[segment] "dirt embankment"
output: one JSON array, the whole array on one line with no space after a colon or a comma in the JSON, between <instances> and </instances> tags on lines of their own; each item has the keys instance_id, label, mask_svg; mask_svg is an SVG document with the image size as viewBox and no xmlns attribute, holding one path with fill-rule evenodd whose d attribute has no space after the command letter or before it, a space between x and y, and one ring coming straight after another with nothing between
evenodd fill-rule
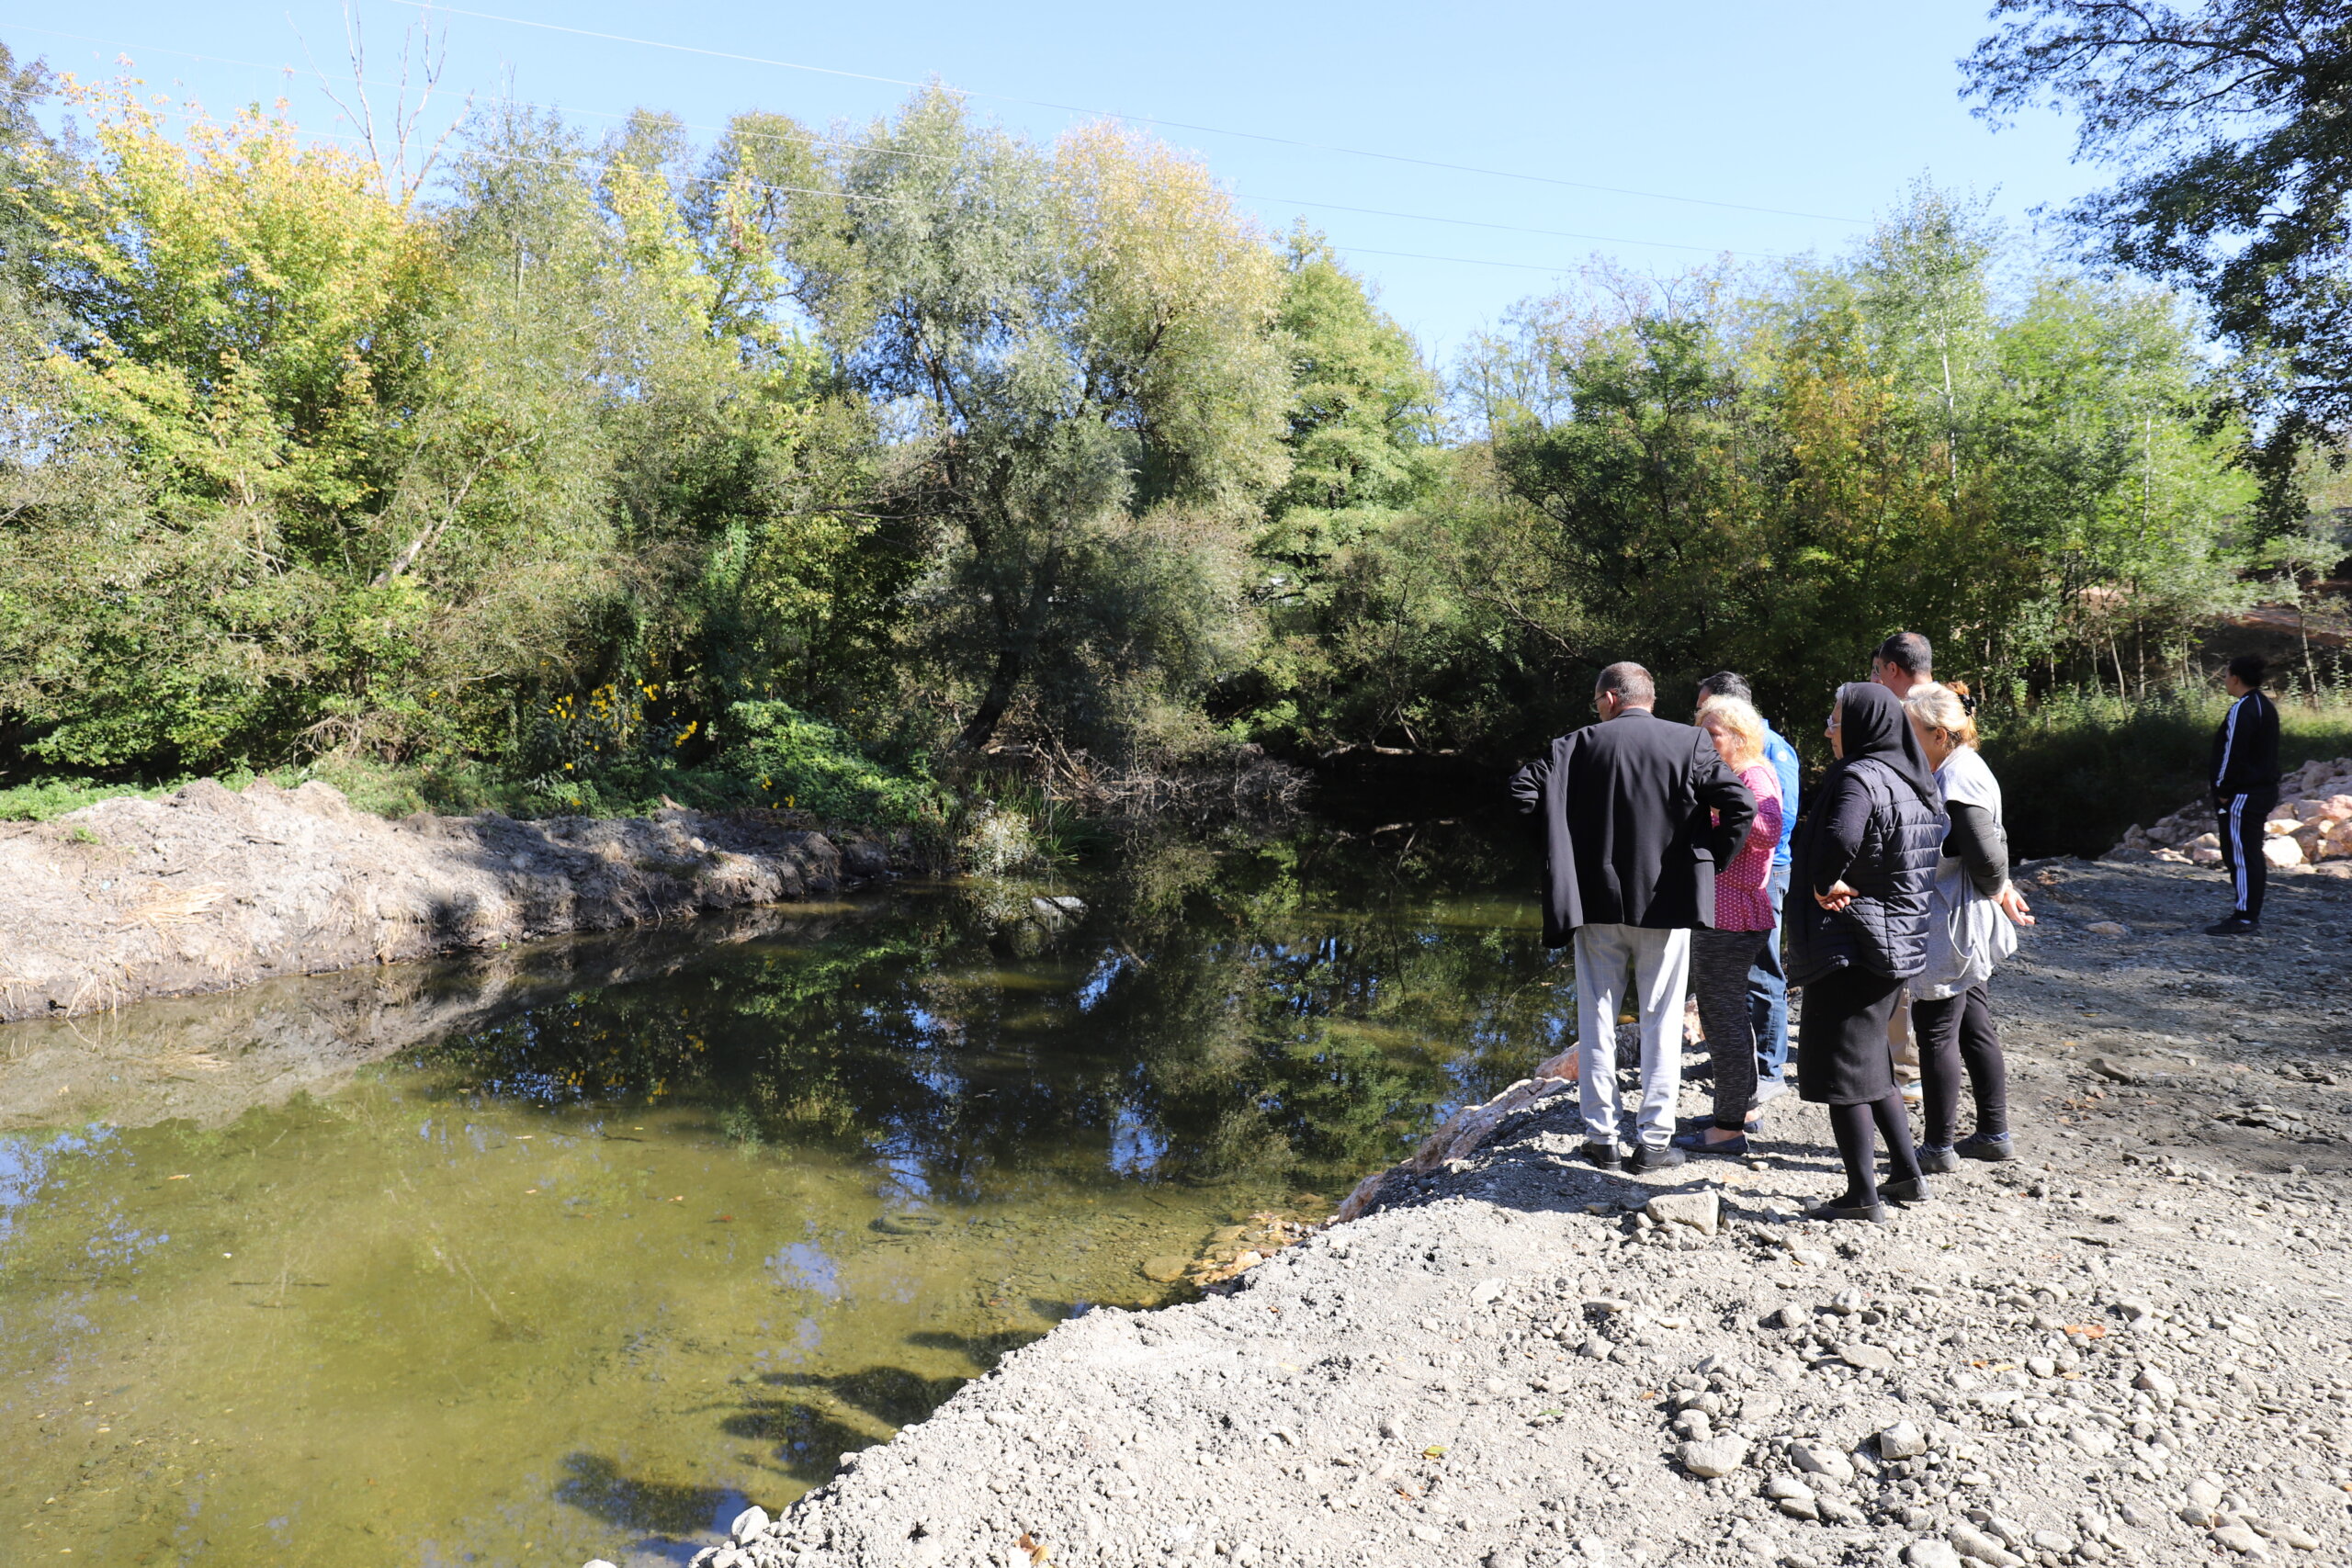
<instances>
[{"instance_id":1,"label":"dirt embankment","mask_svg":"<svg viewBox=\"0 0 2352 1568\"><path fill-rule=\"evenodd\" d=\"M894 847L873 840L831 838L768 812L714 816L681 808L629 819L412 817L392 822L353 810L339 793L315 781L290 792L259 780L240 794L202 780L160 800L118 797L40 824L0 824L0 1021L85 1014L146 997L220 991L266 978L489 949L572 931L614 930L687 915L829 895L890 870Z\"/></svg>"},{"instance_id":2,"label":"dirt embankment","mask_svg":"<svg viewBox=\"0 0 2352 1568\"><path fill-rule=\"evenodd\" d=\"M2342 1269L2352 1229L2350 887L2322 877L2280 879L2262 936L2223 942L2198 934L2223 895L2218 876L2183 865L2057 863L2020 869L2046 920L1992 988L2011 1055L2013 1118L2024 1158L1932 1179L1937 1196L1883 1228L1800 1218L1842 1183L1823 1113L1786 1099L1770 1109L1755 1156L1632 1177L1584 1165L1573 1093L1527 1097L1476 1145L1385 1181L1365 1214L1248 1269L1231 1294L1148 1314L1100 1311L1064 1325L773 1519L756 1509L694 1562L713 1568L1440 1563L1515 1568L1655 1564L1998 1568L2238 1562L2342 1562L2352 1544L2352 1319Z\"/></svg>"}]
</instances>

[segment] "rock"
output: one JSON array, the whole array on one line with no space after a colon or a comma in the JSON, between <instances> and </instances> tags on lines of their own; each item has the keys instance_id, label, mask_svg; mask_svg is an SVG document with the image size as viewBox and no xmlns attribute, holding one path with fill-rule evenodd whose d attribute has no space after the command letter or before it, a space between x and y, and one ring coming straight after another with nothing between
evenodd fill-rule
<instances>
[{"instance_id":1,"label":"rock","mask_svg":"<svg viewBox=\"0 0 2352 1568\"><path fill-rule=\"evenodd\" d=\"M1800 1470L1811 1473L1826 1475L1841 1483L1851 1483L1855 1472L1847 1455L1833 1445L1824 1442L1796 1442L1790 1445L1788 1450L1790 1460Z\"/></svg>"},{"instance_id":2,"label":"rock","mask_svg":"<svg viewBox=\"0 0 2352 1568\"><path fill-rule=\"evenodd\" d=\"M1878 1436L1878 1449L1882 1459L1895 1460L1920 1456L1928 1451L1927 1439L1915 1425L1906 1421L1898 1423L1883 1430Z\"/></svg>"},{"instance_id":3,"label":"rock","mask_svg":"<svg viewBox=\"0 0 2352 1568\"><path fill-rule=\"evenodd\" d=\"M1681 1224L1709 1236L1717 1234L1720 1216L1720 1199L1713 1190L1696 1192L1658 1194L1647 1201L1644 1209L1652 1220L1661 1224Z\"/></svg>"},{"instance_id":4,"label":"rock","mask_svg":"<svg viewBox=\"0 0 2352 1568\"><path fill-rule=\"evenodd\" d=\"M2294 1526L2282 1524L2273 1528L2270 1532L2273 1539L2297 1551L2311 1551L2318 1550L2322 1543L2319 1539Z\"/></svg>"},{"instance_id":5,"label":"rock","mask_svg":"<svg viewBox=\"0 0 2352 1568\"><path fill-rule=\"evenodd\" d=\"M2161 1371L2154 1368L2143 1368L2135 1379L2133 1387L2155 1393L2164 1398L2177 1397L2177 1386L2174 1380Z\"/></svg>"},{"instance_id":6,"label":"rock","mask_svg":"<svg viewBox=\"0 0 2352 1568\"><path fill-rule=\"evenodd\" d=\"M1507 1280L1498 1278L1482 1280L1472 1290L1471 1298L1473 1304L1482 1306L1491 1304L1501 1297L1507 1288Z\"/></svg>"},{"instance_id":7,"label":"rock","mask_svg":"<svg viewBox=\"0 0 2352 1568\"><path fill-rule=\"evenodd\" d=\"M2104 1057L2095 1057L2089 1064L2091 1070L2098 1076L2114 1082L2124 1084L2133 1084L2139 1081L2139 1076L2129 1069Z\"/></svg>"},{"instance_id":8,"label":"rock","mask_svg":"<svg viewBox=\"0 0 2352 1568\"><path fill-rule=\"evenodd\" d=\"M1801 1497L1787 1497L1777 1500L1775 1506L1781 1512L1793 1517L1811 1520L1821 1517L1817 1497L1809 1493Z\"/></svg>"},{"instance_id":9,"label":"rock","mask_svg":"<svg viewBox=\"0 0 2352 1568\"><path fill-rule=\"evenodd\" d=\"M615 1565L606 1560L595 1559L582 1564L582 1568L615 1568Z\"/></svg>"},{"instance_id":10,"label":"rock","mask_svg":"<svg viewBox=\"0 0 2352 1568\"><path fill-rule=\"evenodd\" d=\"M1859 1342L1855 1342L1840 1347L1839 1356L1848 1365L1863 1370L1883 1371L1891 1368L1897 1362L1894 1353L1883 1348Z\"/></svg>"},{"instance_id":11,"label":"rock","mask_svg":"<svg viewBox=\"0 0 2352 1568\"><path fill-rule=\"evenodd\" d=\"M1578 1348L1578 1355L1594 1359L1607 1359L1612 1348L1610 1342L1598 1337L1592 1337L1584 1340Z\"/></svg>"},{"instance_id":12,"label":"rock","mask_svg":"<svg viewBox=\"0 0 2352 1568\"><path fill-rule=\"evenodd\" d=\"M1838 1292L1830 1303L1832 1310L1842 1315L1854 1315L1859 1314L1867 1306L1868 1297L1860 1290L1849 1287Z\"/></svg>"},{"instance_id":13,"label":"rock","mask_svg":"<svg viewBox=\"0 0 2352 1568\"><path fill-rule=\"evenodd\" d=\"M1427 1545L1435 1546L1442 1544L1443 1537L1438 1529L1424 1524L1416 1524L1409 1527L1408 1533L1414 1539Z\"/></svg>"},{"instance_id":14,"label":"rock","mask_svg":"<svg viewBox=\"0 0 2352 1568\"><path fill-rule=\"evenodd\" d=\"M2261 1537L2244 1524L2224 1524L2211 1530L2211 1540L2243 1555L2264 1558L2268 1556L2267 1548Z\"/></svg>"},{"instance_id":15,"label":"rock","mask_svg":"<svg viewBox=\"0 0 2352 1568\"><path fill-rule=\"evenodd\" d=\"M1815 1497L1815 1491L1792 1476L1775 1476L1767 1484L1765 1495L1775 1500L1800 1499L1809 1501Z\"/></svg>"},{"instance_id":16,"label":"rock","mask_svg":"<svg viewBox=\"0 0 2352 1568\"><path fill-rule=\"evenodd\" d=\"M2212 1482L2200 1478L2191 1483L2188 1494L2188 1503L2190 1506L2209 1515L2220 1506L2222 1497L2222 1489Z\"/></svg>"},{"instance_id":17,"label":"rock","mask_svg":"<svg viewBox=\"0 0 2352 1568\"><path fill-rule=\"evenodd\" d=\"M2119 922L2109 920L2090 922L2085 929L2090 934L2107 937L2122 937L2130 934L2128 928Z\"/></svg>"},{"instance_id":18,"label":"rock","mask_svg":"<svg viewBox=\"0 0 2352 1568\"><path fill-rule=\"evenodd\" d=\"M1684 1467L1693 1474L1705 1478L1714 1478L1731 1473L1744 1465L1748 1450L1747 1439L1729 1435L1702 1440L1684 1442L1677 1452Z\"/></svg>"},{"instance_id":19,"label":"rock","mask_svg":"<svg viewBox=\"0 0 2352 1568\"><path fill-rule=\"evenodd\" d=\"M1960 1568L1961 1557L1947 1541L1931 1538L1924 1538L1911 1543L1904 1551L1904 1561L1913 1568Z\"/></svg>"},{"instance_id":20,"label":"rock","mask_svg":"<svg viewBox=\"0 0 2352 1568\"><path fill-rule=\"evenodd\" d=\"M2261 854L2269 865L2282 869L2306 864L2306 858L2302 846L2292 837L2281 835L2264 838L2261 847Z\"/></svg>"},{"instance_id":21,"label":"rock","mask_svg":"<svg viewBox=\"0 0 2352 1568\"><path fill-rule=\"evenodd\" d=\"M1789 1329L1803 1326L1810 1318L1811 1314L1795 1306L1784 1305L1767 1316L1763 1321L1763 1325L1770 1328Z\"/></svg>"},{"instance_id":22,"label":"rock","mask_svg":"<svg viewBox=\"0 0 2352 1568\"><path fill-rule=\"evenodd\" d=\"M2076 1446L2093 1457L2104 1457L2113 1453L2118 1444L2114 1435L2101 1427L2085 1426L2075 1428L2070 1435Z\"/></svg>"},{"instance_id":23,"label":"rock","mask_svg":"<svg viewBox=\"0 0 2352 1568\"><path fill-rule=\"evenodd\" d=\"M2050 1552L2062 1556L2070 1555L2076 1550L2076 1542L2070 1538L2052 1530L2036 1530L2029 1539L2035 1551Z\"/></svg>"},{"instance_id":24,"label":"rock","mask_svg":"<svg viewBox=\"0 0 2352 1568\"><path fill-rule=\"evenodd\" d=\"M1382 1437L1392 1439L1399 1439L1403 1437L1405 1428L1399 1416L1394 1414L1388 1414L1382 1416L1378 1424L1378 1429Z\"/></svg>"},{"instance_id":25,"label":"rock","mask_svg":"<svg viewBox=\"0 0 2352 1568\"><path fill-rule=\"evenodd\" d=\"M2018 1568L2024 1560L2009 1551L1991 1536L1969 1525L1962 1524L1953 1527L1948 1538L1950 1544L1960 1556L1997 1568Z\"/></svg>"},{"instance_id":26,"label":"rock","mask_svg":"<svg viewBox=\"0 0 2352 1568\"><path fill-rule=\"evenodd\" d=\"M1147 1279L1159 1283L1170 1283L1182 1280L1190 1267L1190 1260L1181 1256L1168 1255L1145 1259L1139 1266L1140 1270Z\"/></svg>"},{"instance_id":27,"label":"rock","mask_svg":"<svg viewBox=\"0 0 2352 1568\"><path fill-rule=\"evenodd\" d=\"M737 1515L730 1525L729 1534L739 1543L747 1543L764 1535L770 1528L771 1519L764 1508L755 1505L745 1509Z\"/></svg>"}]
</instances>

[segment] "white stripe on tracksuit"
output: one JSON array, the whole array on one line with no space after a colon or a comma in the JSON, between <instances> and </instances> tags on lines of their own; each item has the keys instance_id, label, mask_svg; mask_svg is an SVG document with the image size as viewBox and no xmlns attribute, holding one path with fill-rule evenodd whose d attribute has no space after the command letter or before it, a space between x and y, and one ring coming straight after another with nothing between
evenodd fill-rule
<instances>
[{"instance_id":1,"label":"white stripe on tracksuit","mask_svg":"<svg viewBox=\"0 0 2352 1568\"><path fill-rule=\"evenodd\" d=\"M2243 816L2247 796L2242 794L2231 796L2229 813L2230 857L2233 872L2235 909L2240 915L2247 912L2249 897L2246 841L2243 833Z\"/></svg>"}]
</instances>

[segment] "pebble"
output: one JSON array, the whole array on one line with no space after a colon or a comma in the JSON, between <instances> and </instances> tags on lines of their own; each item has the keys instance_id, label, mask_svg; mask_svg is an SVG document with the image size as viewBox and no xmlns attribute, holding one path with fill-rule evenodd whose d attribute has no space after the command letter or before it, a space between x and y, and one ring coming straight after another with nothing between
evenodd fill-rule
<instances>
[{"instance_id":1,"label":"pebble","mask_svg":"<svg viewBox=\"0 0 2352 1568\"><path fill-rule=\"evenodd\" d=\"M1842 1315L1856 1315L1865 1309L1868 1302L1866 1294L1859 1289L1849 1287L1836 1293L1830 1303L1832 1310Z\"/></svg>"},{"instance_id":2,"label":"pebble","mask_svg":"<svg viewBox=\"0 0 2352 1568\"><path fill-rule=\"evenodd\" d=\"M1912 1568L1961 1568L1961 1557L1947 1541L1931 1538L1924 1538L1912 1542L1905 1549L1904 1559Z\"/></svg>"},{"instance_id":3,"label":"pebble","mask_svg":"<svg viewBox=\"0 0 2352 1568\"><path fill-rule=\"evenodd\" d=\"M1788 1452L1791 1461L1800 1469L1810 1473L1826 1475L1841 1483L1851 1483L1855 1470L1845 1453L1831 1445L1815 1442L1798 1442L1789 1445Z\"/></svg>"},{"instance_id":4,"label":"pebble","mask_svg":"<svg viewBox=\"0 0 2352 1568\"><path fill-rule=\"evenodd\" d=\"M750 1541L765 1534L770 1528L771 1517L763 1506L752 1506L741 1512L732 1521L729 1531L732 1538L739 1543Z\"/></svg>"},{"instance_id":5,"label":"pebble","mask_svg":"<svg viewBox=\"0 0 2352 1568\"><path fill-rule=\"evenodd\" d=\"M2259 1535L2244 1524L2224 1524L2211 1530L2211 1538L2218 1543L2244 1555L2266 1558L2268 1554L2267 1545Z\"/></svg>"},{"instance_id":6,"label":"pebble","mask_svg":"<svg viewBox=\"0 0 2352 1568\"><path fill-rule=\"evenodd\" d=\"M2017 1568L2023 1561L1992 1536L1962 1523L1954 1527L1949 1536L1950 1544L1961 1555L1995 1568Z\"/></svg>"},{"instance_id":7,"label":"pebble","mask_svg":"<svg viewBox=\"0 0 2352 1568\"><path fill-rule=\"evenodd\" d=\"M1895 1460L1916 1457L1926 1453L1928 1447L1926 1437L1910 1422L1900 1422L1884 1429L1879 1434L1878 1448L1882 1459Z\"/></svg>"},{"instance_id":8,"label":"pebble","mask_svg":"<svg viewBox=\"0 0 2352 1568\"><path fill-rule=\"evenodd\" d=\"M1720 1219L1720 1200L1715 1190L1683 1193L1661 1193L1650 1199L1645 1206L1645 1213L1660 1225L1679 1224L1711 1236L1718 1233Z\"/></svg>"},{"instance_id":9,"label":"pebble","mask_svg":"<svg viewBox=\"0 0 2352 1568\"><path fill-rule=\"evenodd\" d=\"M1861 1370L1883 1371L1892 1368L1896 1363L1896 1358L1893 1352L1882 1347L1857 1342L1841 1347L1838 1354L1847 1364Z\"/></svg>"},{"instance_id":10,"label":"pebble","mask_svg":"<svg viewBox=\"0 0 2352 1568\"><path fill-rule=\"evenodd\" d=\"M1148 1280L1159 1283L1172 1283L1182 1279L1190 1268L1190 1259L1180 1256L1169 1255L1144 1259L1140 1265L1140 1270Z\"/></svg>"},{"instance_id":11,"label":"pebble","mask_svg":"<svg viewBox=\"0 0 2352 1568\"><path fill-rule=\"evenodd\" d=\"M1736 1436L1728 1435L1708 1439L1684 1442L1678 1452L1684 1467L1696 1475L1710 1479L1732 1473L1744 1464L1749 1449L1747 1439Z\"/></svg>"}]
</instances>

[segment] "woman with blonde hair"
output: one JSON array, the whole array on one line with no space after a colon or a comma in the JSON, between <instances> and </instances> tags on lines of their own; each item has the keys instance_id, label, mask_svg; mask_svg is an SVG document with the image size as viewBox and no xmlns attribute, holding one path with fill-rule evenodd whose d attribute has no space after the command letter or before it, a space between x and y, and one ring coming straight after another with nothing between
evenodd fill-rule
<instances>
[{"instance_id":1,"label":"woman with blonde hair","mask_svg":"<svg viewBox=\"0 0 2352 1568\"><path fill-rule=\"evenodd\" d=\"M1956 1170L1961 1157L2000 1162L2017 1157L2008 1128L2005 1064L1985 990L1994 969L2018 946L2014 927L2033 924L2025 901L2010 882L2000 786L1978 752L1973 701L1962 682L1915 685L1903 706L1944 795L1949 820L1929 902L1926 966L1912 981L1912 1024L1919 1047L1925 1136L1918 1156L1928 1172ZM1976 1131L1965 1140L1956 1138L1962 1067L1975 1103Z\"/></svg>"},{"instance_id":2,"label":"woman with blonde hair","mask_svg":"<svg viewBox=\"0 0 2352 1568\"><path fill-rule=\"evenodd\" d=\"M1677 1136L1676 1145L1695 1152L1738 1156L1747 1153L1747 1126L1758 1091L1758 1044L1749 997L1749 974L1776 924L1769 887L1772 860L1781 840L1783 810L1778 773L1765 757L1766 724L1751 703L1736 697L1712 694L1702 701L1695 720L1713 740L1722 760L1755 797L1758 810L1740 850L1714 874L1713 927L1690 931L1690 979L1713 1066L1713 1125Z\"/></svg>"}]
</instances>

